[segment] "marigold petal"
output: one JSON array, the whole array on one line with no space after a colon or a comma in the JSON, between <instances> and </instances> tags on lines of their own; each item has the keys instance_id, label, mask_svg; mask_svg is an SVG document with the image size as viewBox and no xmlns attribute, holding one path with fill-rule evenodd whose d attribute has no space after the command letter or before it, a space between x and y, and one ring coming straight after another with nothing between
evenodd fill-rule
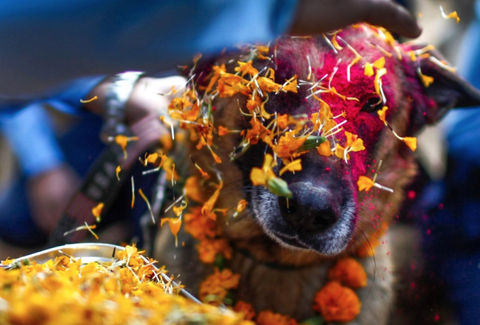
<instances>
[{"instance_id":1,"label":"marigold petal","mask_svg":"<svg viewBox=\"0 0 480 325\"><path fill-rule=\"evenodd\" d=\"M359 178L357 182L358 190L361 191L365 190L367 191L371 189L374 185L374 181L369 178L365 176L359 176Z\"/></svg>"},{"instance_id":2,"label":"marigold petal","mask_svg":"<svg viewBox=\"0 0 480 325\"><path fill-rule=\"evenodd\" d=\"M368 77L370 77L374 75L374 72L372 64L368 63L366 63L365 66L364 71L364 75Z\"/></svg>"},{"instance_id":3,"label":"marigold petal","mask_svg":"<svg viewBox=\"0 0 480 325\"><path fill-rule=\"evenodd\" d=\"M404 137L403 140L406 145L413 151L415 151L417 147L417 138L415 137Z\"/></svg>"},{"instance_id":4,"label":"marigold petal","mask_svg":"<svg viewBox=\"0 0 480 325\"><path fill-rule=\"evenodd\" d=\"M327 322L348 322L354 320L360 312L361 307L361 303L357 295L352 289L341 286L337 281L331 281L324 286L321 290L317 292L314 298L314 302L313 309L319 312Z\"/></svg>"},{"instance_id":5,"label":"marigold petal","mask_svg":"<svg viewBox=\"0 0 480 325\"><path fill-rule=\"evenodd\" d=\"M367 286L367 275L362 265L356 260L352 258L345 258L338 261L329 271L328 277L330 281L331 280L339 282L345 285L354 289L358 289Z\"/></svg>"}]
</instances>

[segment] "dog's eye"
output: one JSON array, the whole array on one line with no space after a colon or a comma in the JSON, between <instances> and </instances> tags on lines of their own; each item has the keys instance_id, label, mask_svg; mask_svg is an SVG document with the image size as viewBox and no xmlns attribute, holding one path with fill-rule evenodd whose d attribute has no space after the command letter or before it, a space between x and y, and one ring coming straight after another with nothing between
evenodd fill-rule
<instances>
[{"instance_id":1,"label":"dog's eye","mask_svg":"<svg viewBox=\"0 0 480 325\"><path fill-rule=\"evenodd\" d=\"M365 103L361 110L361 111L370 113L375 112L382 108L383 104L381 98L377 97L370 97Z\"/></svg>"}]
</instances>

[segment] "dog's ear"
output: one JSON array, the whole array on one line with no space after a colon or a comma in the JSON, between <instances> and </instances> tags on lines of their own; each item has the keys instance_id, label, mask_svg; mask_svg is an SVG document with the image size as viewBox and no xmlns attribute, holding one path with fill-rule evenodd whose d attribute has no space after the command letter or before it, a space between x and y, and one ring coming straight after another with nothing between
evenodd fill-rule
<instances>
[{"instance_id":1,"label":"dog's ear","mask_svg":"<svg viewBox=\"0 0 480 325\"><path fill-rule=\"evenodd\" d=\"M411 123L410 127L412 132L416 132L426 124L432 124L438 122L451 108L462 108L480 106L480 91L457 74L447 65L445 60L441 54L437 51L424 46L416 45L405 45L401 45L407 54L411 51L417 54L415 61L410 57L403 58L406 63L407 79L409 94L414 104L411 113Z\"/></svg>"}]
</instances>

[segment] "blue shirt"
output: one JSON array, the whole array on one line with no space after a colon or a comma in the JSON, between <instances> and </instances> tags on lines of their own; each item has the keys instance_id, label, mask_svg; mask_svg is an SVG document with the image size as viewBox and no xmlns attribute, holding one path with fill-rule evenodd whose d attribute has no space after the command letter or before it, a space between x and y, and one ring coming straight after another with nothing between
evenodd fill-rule
<instances>
[{"instance_id":1,"label":"blue shirt","mask_svg":"<svg viewBox=\"0 0 480 325\"><path fill-rule=\"evenodd\" d=\"M209 54L242 43L268 42L287 30L292 21L297 0L92 0L1 0L0 5L0 106L15 96L34 94L22 100L30 100L37 97L48 88L80 76L98 74L110 75L127 70L146 71L159 71L172 68L177 64L188 64L198 52Z\"/></svg>"}]
</instances>

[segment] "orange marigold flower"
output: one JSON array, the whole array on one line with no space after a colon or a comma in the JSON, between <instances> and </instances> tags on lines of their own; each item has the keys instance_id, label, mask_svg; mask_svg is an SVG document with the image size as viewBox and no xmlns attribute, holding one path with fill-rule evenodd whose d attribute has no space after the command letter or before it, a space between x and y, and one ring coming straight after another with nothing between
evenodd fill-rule
<instances>
[{"instance_id":1,"label":"orange marigold flower","mask_svg":"<svg viewBox=\"0 0 480 325\"><path fill-rule=\"evenodd\" d=\"M260 312L256 319L256 323L259 325L296 325L298 324L295 319L292 318L288 316L275 313L271 311L267 310L268 311L264 311Z\"/></svg>"},{"instance_id":2,"label":"orange marigold flower","mask_svg":"<svg viewBox=\"0 0 480 325\"><path fill-rule=\"evenodd\" d=\"M277 155L281 158L287 158L293 155L297 149L301 147L304 143L306 141L306 137L294 137L294 131L290 131L285 133L285 135L280 137L278 144L273 149Z\"/></svg>"},{"instance_id":3,"label":"orange marigold flower","mask_svg":"<svg viewBox=\"0 0 480 325\"><path fill-rule=\"evenodd\" d=\"M219 126L218 129L218 135L220 136L224 136L229 133L229 132L228 128L221 126Z\"/></svg>"},{"instance_id":4,"label":"orange marigold flower","mask_svg":"<svg viewBox=\"0 0 480 325\"><path fill-rule=\"evenodd\" d=\"M223 186L223 181L221 181L220 184L218 184L216 189L212 196L206 201L201 210L203 214L208 215L211 213L219 196L221 190ZM213 218L216 219L216 218L217 217Z\"/></svg>"},{"instance_id":5,"label":"orange marigold flower","mask_svg":"<svg viewBox=\"0 0 480 325\"><path fill-rule=\"evenodd\" d=\"M321 290L316 293L314 300L313 309L321 314L326 322L348 322L353 320L360 313L361 303L355 292L351 289L343 286L339 283L335 281L330 281Z\"/></svg>"},{"instance_id":6,"label":"orange marigold flower","mask_svg":"<svg viewBox=\"0 0 480 325\"><path fill-rule=\"evenodd\" d=\"M234 68L234 71L238 72L242 72L241 73L242 78L245 74L249 74L250 76L254 76L258 74L259 72L257 69L252 66L252 60L245 62L237 61L238 65L238 66Z\"/></svg>"},{"instance_id":7,"label":"orange marigold flower","mask_svg":"<svg viewBox=\"0 0 480 325\"><path fill-rule=\"evenodd\" d=\"M337 262L329 271L328 276L329 280L337 281L345 285L355 289L361 288L367 286L367 276L365 271L363 267L359 262L352 258L344 258Z\"/></svg>"},{"instance_id":8,"label":"orange marigold flower","mask_svg":"<svg viewBox=\"0 0 480 325\"><path fill-rule=\"evenodd\" d=\"M220 65L222 66L213 66L212 68L213 72L213 76L212 76L208 85L205 91L205 92L209 92L220 77L222 74L226 73L226 69L225 64Z\"/></svg>"},{"instance_id":9,"label":"orange marigold flower","mask_svg":"<svg viewBox=\"0 0 480 325\"><path fill-rule=\"evenodd\" d=\"M214 262L217 254L222 254L225 258L230 259L232 255L232 249L229 245L227 239L221 238L223 239L205 239L201 240L199 244L196 247L198 251L199 255L199 259L204 263L210 264Z\"/></svg>"},{"instance_id":10,"label":"orange marigold flower","mask_svg":"<svg viewBox=\"0 0 480 325\"><path fill-rule=\"evenodd\" d=\"M240 278L240 274L234 274L230 269L224 269L220 272L218 268L215 268L214 274L207 277L200 285L199 292L199 296L200 300L204 301L207 296L211 295L215 295L221 301L226 295L228 290L237 288L239 283Z\"/></svg>"},{"instance_id":11,"label":"orange marigold flower","mask_svg":"<svg viewBox=\"0 0 480 325\"><path fill-rule=\"evenodd\" d=\"M289 122L291 116L290 116L287 114L278 114L277 117L276 121L279 128L282 130L286 128L287 128L290 123Z\"/></svg>"},{"instance_id":12,"label":"orange marigold flower","mask_svg":"<svg viewBox=\"0 0 480 325\"><path fill-rule=\"evenodd\" d=\"M216 223L213 219L201 213L201 207L194 207L190 209L190 213L186 213L183 218L185 222L185 231L190 234L195 238L201 240L207 238L213 238L217 234L217 230Z\"/></svg>"},{"instance_id":13,"label":"orange marigold flower","mask_svg":"<svg viewBox=\"0 0 480 325\"><path fill-rule=\"evenodd\" d=\"M186 180L185 187L186 194L188 198L200 203L204 202L203 191L201 190L199 178L195 176L191 176Z\"/></svg>"},{"instance_id":14,"label":"orange marigold flower","mask_svg":"<svg viewBox=\"0 0 480 325\"><path fill-rule=\"evenodd\" d=\"M259 86L262 92L267 92L265 93L271 92L275 92L279 90L281 86L281 85L276 83L271 79L264 77L258 77L257 80Z\"/></svg>"},{"instance_id":15,"label":"orange marigold flower","mask_svg":"<svg viewBox=\"0 0 480 325\"><path fill-rule=\"evenodd\" d=\"M243 301L239 300L235 305L234 308L233 308L235 312L243 314L244 319L249 320L253 320L256 314L254 309L252 305Z\"/></svg>"}]
</instances>

